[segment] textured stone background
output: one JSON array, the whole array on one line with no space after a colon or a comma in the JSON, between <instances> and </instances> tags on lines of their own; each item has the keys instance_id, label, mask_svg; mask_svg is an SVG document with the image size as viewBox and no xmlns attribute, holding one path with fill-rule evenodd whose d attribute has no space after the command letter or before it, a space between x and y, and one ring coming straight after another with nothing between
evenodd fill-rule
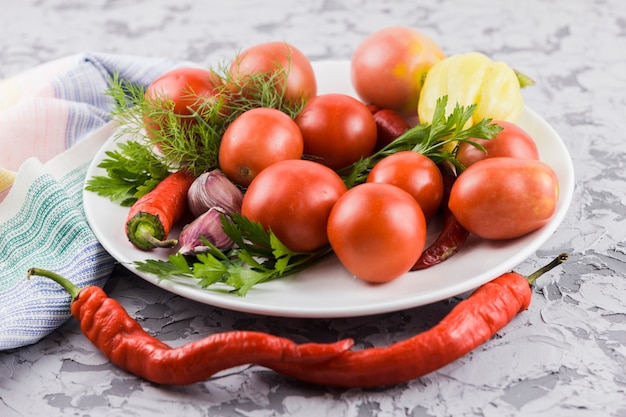
<instances>
[{"instance_id":1,"label":"textured stone background","mask_svg":"<svg viewBox=\"0 0 626 417\"><path fill-rule=\"evenodd\" d=\"M34 346L0 354L0 415L7 417L34 415L162 415L276 417L289 416L541 416L626 416L626 222L626 4L619 0L561 1L464 0L408 1L348 0L303 1L254 0L204 1L26 0L18 2L0 0L0 77L6 77L55 58L85 51L164 57L210 65L233 56L236 51L261 41L284 40L296 45L312 59L348 59L363 37L381 27L406 24L427 33L450 54L477 50L520 69L538 81L536 86L523 92L527 104L549 122L566 142L576 168L576 188L573 203L561 227L541 249L517 268L527 274L558 252L570 252L571 261L539 281L531 308L519 316L496 337L462 359L419 380L386 389L364 390L325 389L291 381L259 367L243 367L188 387L166 388L143 382L111 366L82 335L73 320ZM353 337L364 345L386 345L416 333L436 323L457 300L449 300L401 312L369 317L330 320L278 319L227 311L189 301L154 287L118 268L106 288L159 339L177 345L212 332L242 328L268 331L296 339L333 340L338 337Z\"/></svg>"}]
</instances>

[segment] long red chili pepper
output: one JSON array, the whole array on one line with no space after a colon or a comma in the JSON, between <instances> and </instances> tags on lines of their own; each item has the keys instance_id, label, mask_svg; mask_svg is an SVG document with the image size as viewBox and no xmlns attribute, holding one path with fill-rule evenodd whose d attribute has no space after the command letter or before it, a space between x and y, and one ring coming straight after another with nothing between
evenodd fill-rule
<instances>
[{"instance_id":1,"label":"long red chili pepper","mask_svg":"<svg viewBox=\"0 0 626 417\"><path fill-rule=\"evenodd\" d=\"M319 344L313 343L297 344L290 340L261 332L245 331L234 331L215 334L180 347L173 348L146 333L139 323L130 317L121 305L115 300L108 297L102 289L96 286L91 286L81 289L63 277L53 272L37 268L33 268L28 271L28 277L37 275L49 278L63 286L72 296L71 313L80 323L82 332L113 363L123 369L149 381L161 384L189 384L205 380L217 372L245 364L288 363L313 364L325 362L351 348L354 343L350 338L329 344Z\"/></svg>"},{"instance_id":2,"label":"long red chili pepper","mask_svg":"<svg viewBox=\"0 0 626 417\"><path fill-rule=\"evenodd\" d=\"M322 385L346 387L377 387L397 384L418 378L444 366L463 356L489 339L507 324L519 313L529 306L532 294L531 285L537 277L565 261L568 255L561 254L549 264L534 273L527 278L517 273L506 273L480 287L469 297L460 303L439 323L428 331L386 347L377 347L356 351L347 351L324 363L312 365L306 364L292 364L281 362L265 365L278 372L297 379Z\"/></svg>"},{"instance_id":3,"label":"long red chili pepper","mask_svg":"<svg viewBox=\"0 0 626 417\"><path fill-rule=\"evenodd\" d=\"M177 244L177 239L166 239L174 223L182 217L187 207L187 193L195 178L188 171L177 171L169 175L157 185L154 189L137 200L129 211L125 225L125 231L130 243L143 250L148 250L158 247L171 247Z\"/></svg>"},{"instance_id":4,"label":"long red chili pepper","mask_svg":"<svg viewBox=\"0 0 626 417\"><path fill-rule=\"evenodd\" d=\"M449 195L453 184L456 179L456 174L449 164L443 163L439 165L444 182L444 191L441 205L443 213L444 224L440 233L433 243L426 249L423 252L419 259L411 269L413 271L427 268L440 263L457 253L469 236L469 232L461 225L448 207Z\"/></svg>"}]
</instances>

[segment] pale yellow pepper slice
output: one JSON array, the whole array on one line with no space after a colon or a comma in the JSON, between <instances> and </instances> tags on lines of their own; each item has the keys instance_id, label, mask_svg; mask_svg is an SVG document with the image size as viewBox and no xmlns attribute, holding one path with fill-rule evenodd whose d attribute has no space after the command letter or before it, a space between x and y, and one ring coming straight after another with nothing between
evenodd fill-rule
<instances>
[{"instance_id":1,"label":"pale yellow pepper slice","mask_svg":"<svg viewBox=\"0 0 626 417\"><path fill-rule=\"evenodd\" d=\"M515 71L505 63L493 61L485 55L477 52L468 53L450 56L438 62L432 66L427 75L421 90L417 111L420 122L431 123L438 98L448 95L446 114L450 114L456 105L468 106L474 104L478 105L466 127L485 119L502 120L512 122L516 122L524 108L524 103L521 92L520 82Z\"/></svg>"}]
</instances>

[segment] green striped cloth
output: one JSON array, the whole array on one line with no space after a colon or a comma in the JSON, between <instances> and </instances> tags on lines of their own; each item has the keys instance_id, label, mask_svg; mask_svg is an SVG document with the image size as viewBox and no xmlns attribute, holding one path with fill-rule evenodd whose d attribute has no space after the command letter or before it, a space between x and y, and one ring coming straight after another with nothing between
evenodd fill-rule
<instances>
[{"instance_id":1,"label":"green striped cloth","mask_svg":"<svg viewBox=\"0 0 626 417\"><path fill-rule=\"evenodd\" d=\"M50 269L68 278L80 287L91 285L102 286L112 271L114 260L102 247L89 227L83 211L82 192L87 169L95 153L112 134L115 128L114 123L109 120L110 102L104 93L113 74L118 72L122 79L147 86L158 75L176 66L172 61L100 54L82 54L66 58L62 65L48 66L56 70L43 80L46 71L35 71L39 78L35 81L44 87L39 89L45 97L28 96L9 108L0 111L0 149L22 144L34 144L31 151L38 157L31 157L22 162L8 192L4 191L0 205L0 350L12 349L37 342L59 326L70 317L70 296L57 283L38 277L26 280L27 270L32 267ZM59 149L59 147L68 149L55 156L38 153L46 149ZM5 160L19 153L13 152L8 155L0 155L0 167L15 161ZM24 119L43 124L30 129L23 129Z\"/></svg>"}]
</instances>

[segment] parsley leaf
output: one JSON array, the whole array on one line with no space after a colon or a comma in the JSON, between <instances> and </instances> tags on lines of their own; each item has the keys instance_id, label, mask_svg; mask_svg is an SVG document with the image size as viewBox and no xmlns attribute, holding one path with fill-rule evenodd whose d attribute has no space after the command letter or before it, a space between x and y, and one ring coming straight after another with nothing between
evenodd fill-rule
<instances>
[{"instance_id":1,"label":"parsley leaf","mask_svg":"<svg viewBox=\"0 0 626 417\"><path fill-rule=\"evenodd\" d=\"M163 179L169 174L168 167L162 162L146 146L135 141L117 143L118 150L105 152L107 157L100 162L98 166L106 170L107 175L94 176L87 181L85 189L94 192L124 206L130 206L139 198L153 189Z\"/></svg>"},{"instance_id":2,"label":"parsley leaf","mask_svg":"<svg viewBox=\"0 0 626 417\"><path fill-rule=\"evenodd\" d=\"M245 296L254 285L298 272L307 268L331 252L328 246L314 252L299 253L291 251L270 231L265 231L260 223L254 222L239 214L232 214L232 219L222 215L221 221L225 231L235 243L234 247L226 252L222 251L203 238L203 242L209 249L208 253L200 254L194 257L186 257L179 253L170 255L167 261L151 259L133 262L138 270L156 275L160 279L172 279L172 277L185 277L195 279L200 287L207 288L218 283L231 287L233 292L240 296Z\"/></svg>"},{"instance_id":3,"label":"parsley leaf","mask_svg":"<svg viewBox=\"0 0 626 417\"><path fill-rule=\"evenodd\" d=\"M447 96L443 96L437 100L432 122L419 124L409 129L385 147L369 157L363 158L349 167L346 171L342 171L342 177L347 186L351 187L365 181L369 172L377 162L389 155L403 151L412 151L423 154L437 163L448 161L460 170L464 169L455 157L455 151L446 150L445 144L460 142L468 142L482 149L482 147L470 139L474 138L492 139L503 129L498 124L491 124L491 119L484 119L466 128L471 119L477 105L463 106L457 104L450 115L446 116Z\"/></svg>"}]
</instances>

